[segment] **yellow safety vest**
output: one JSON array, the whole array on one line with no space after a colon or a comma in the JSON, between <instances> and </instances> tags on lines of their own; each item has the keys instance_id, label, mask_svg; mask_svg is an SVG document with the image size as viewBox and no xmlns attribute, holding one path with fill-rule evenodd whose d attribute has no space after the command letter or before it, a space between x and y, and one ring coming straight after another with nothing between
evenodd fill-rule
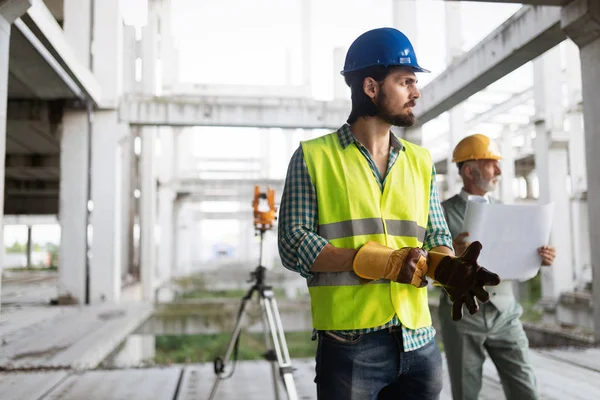
<instances>
[{"instance_id":1,"label":"yellow safety vest","mask_svg":"<svg viewBox=\"0 0 600 400\"><path fill-rule=\"evenodd\" d=\"M337 131L318 138L301 143L308 171L316 190L318 209L319 235L327 239L334 247L357 249L369 241L375 241L395 249L406 247L422 247L428 218L432 162L429 151L401 139L404 149L387 175L383 193L367 161L356 145L352 144L343 149L339 141ZM317 330L350 330L376 327L387 323L397 314L402 324L411 330L432 325L428 305L426 289L384 280L380 280L367 284L361 284L358 277L351 272L321 273L315 272L313 277L307 280L311 301L313 325Z\"/></svg>"}]
</instances>

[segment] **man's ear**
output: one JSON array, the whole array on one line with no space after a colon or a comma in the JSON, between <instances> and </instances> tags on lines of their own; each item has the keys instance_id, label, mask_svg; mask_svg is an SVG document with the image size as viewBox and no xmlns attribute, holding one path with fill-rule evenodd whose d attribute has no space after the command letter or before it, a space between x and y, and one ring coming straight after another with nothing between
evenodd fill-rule
<instances>
[{"instance_id":1,"label":"man's ear","mask_svg":"<svg viewBox=\"0 0 600 400\"><path fill-rule=\"evenodd\" d=\"M467 178L471 180L473 179L473 170L471 165L467 164L464 164L462 168L462 174Z\"/></svg>"},{"instance_id":2,"label":"man's ear","mask_svg":"<svg viewBox=\"0 0 600 400\"><path fill-rule=\"evenodd\" d=\"M366 77L363 81L363 90L366 95L370 98L372 99L376 98L379 88L378 82L374 79L371 77Z\"/></svg>"}]
</instances>

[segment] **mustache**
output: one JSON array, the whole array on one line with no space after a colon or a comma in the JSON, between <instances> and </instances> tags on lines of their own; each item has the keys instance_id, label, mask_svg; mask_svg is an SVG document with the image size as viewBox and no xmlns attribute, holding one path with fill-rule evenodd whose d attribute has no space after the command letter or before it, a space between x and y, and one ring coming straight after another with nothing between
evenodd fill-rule
<instances>
[{"instance_id":1,"label":"mustache","mask_svg":"<svg viewBox=\"0 0 600 400\"><path fill-rule=\"evenodd\" d=\"M407 103L404 106L404 108L413 107L417 106L415 101L411 101Z\"/></svg>"}]
</instances>

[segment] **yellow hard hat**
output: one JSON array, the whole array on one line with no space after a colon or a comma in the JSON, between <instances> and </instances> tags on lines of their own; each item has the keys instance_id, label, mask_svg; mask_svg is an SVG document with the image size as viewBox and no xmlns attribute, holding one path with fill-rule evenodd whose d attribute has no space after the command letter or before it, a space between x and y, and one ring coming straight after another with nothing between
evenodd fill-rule
<instances>
[{"instance_id":1,"label":"yellow hard hat","mask_svg":"<svg viewBox=\"0 0 600 400\"><path fill-rule=\"evenodd\" d=\"M484 159L501 160L502 157L496 143L488 137L482 134L475 134L463 138L456 146L453 152L452 163L459 163L471 160L479 160Z\"/></svg>"}]
</instances>

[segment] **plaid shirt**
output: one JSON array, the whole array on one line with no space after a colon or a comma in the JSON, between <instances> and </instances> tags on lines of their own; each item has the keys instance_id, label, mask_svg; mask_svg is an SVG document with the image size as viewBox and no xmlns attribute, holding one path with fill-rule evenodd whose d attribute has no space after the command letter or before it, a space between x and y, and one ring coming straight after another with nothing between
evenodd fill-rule
<instances>
[{"instance_id":1,"label":"plaid shirt","mask_svg":"<svg viewBox=\"0 0 600 400\"><path fill-rule=\"evenodd\" d=\"M310 270L315 260L328 241L324 238L318 235L317 198L305 162L301 145L291 158L279 211L278 236L279 251L283 264L286 268L299 273L306 278L312 277ZM429 250L437 246L444 246L452 248L452 240L440 204L435 182L435 169L433 167L430 190L429 214L423 248ZM337 132L342 149L354 143L368 161L372 171L377 180L382 191L387 177L382 177L367 149L358 141L352 132L349 125L345 123ZM435 329L431 326L414 330L402 326L404 351L417 350L435 337ZM390 151L387 171L390 171L398 157L402 155L403 145L392 133L390 139ZM394 316L390 322L378 327L342 332L352 334L366 333L401 325L398 317Z\"/></svg>"}]
</instances>

